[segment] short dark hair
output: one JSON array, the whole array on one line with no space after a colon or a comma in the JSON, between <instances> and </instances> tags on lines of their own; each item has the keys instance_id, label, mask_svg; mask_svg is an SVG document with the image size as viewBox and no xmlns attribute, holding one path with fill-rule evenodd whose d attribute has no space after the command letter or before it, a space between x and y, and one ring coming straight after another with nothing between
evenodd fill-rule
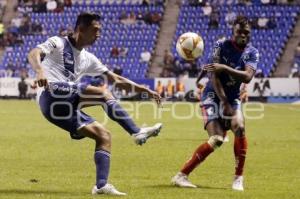
<instances>
[{"instance_id":1,"label":"short dark hair","mask_svg":"<svg viewBox=\"0 0 300 199\"><path fill-rule=\"evenodd\" d=\"M240 15L235 18L237 19L235 19L233 24L234 26L238 24L243 27L247 25L251 26L249 19L245 16L241 15Z\"/></svg>"},{"instance_id":2,"label":"short dark hair","mask_svg":"<svg viewBox=\"0 0 300 199\"><path fill-rule=\"evenodd\" d=\"M84 12L84 13L79 14L77 18L75 26L75 31L76 29L79 25L82 25L87 26L91 25L92 21L93 21L95 20L100 21L101 17L100 14L92 13L88 12Z\"/></svg>"}]
</instances>

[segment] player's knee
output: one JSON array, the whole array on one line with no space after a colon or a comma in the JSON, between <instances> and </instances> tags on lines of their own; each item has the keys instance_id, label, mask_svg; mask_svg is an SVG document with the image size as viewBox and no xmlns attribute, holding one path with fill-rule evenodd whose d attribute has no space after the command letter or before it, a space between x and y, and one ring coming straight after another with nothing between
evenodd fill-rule
<instances>
[{"instance_id":1,"label":"player's knee","mask_svg":"<svg viewBox=\"0 0 300 199\"><path fill-rule=\"evenodd\" d=\"M233 131L235 135L235 136L240 137L246 136L245 135L245 129L244 125L237 125L233 127Z\"/></svg>"},{"instance_id":2,"label":"player's knee","mask_svg":"<svg viewBox=\"0 0 300 199\"><path fill-rule=\"evenodd\" d=\"M208 144L214 148L215 149L219 147L223 144L223 136L218 135L214 135L210 137L208 141Z\"/></svg>"},{"instance_id":3,"label":"player's knee","mask_svg":"<svg viewBox=\"0 0 300 199\"><path fill-rule=\"evenodd\" d=\"M109 131L103 128L97 127L96 128L96 141L99 143L101 143L105 145L110 145L111 143L111 135Z\"/></svg>"}]
</instances>

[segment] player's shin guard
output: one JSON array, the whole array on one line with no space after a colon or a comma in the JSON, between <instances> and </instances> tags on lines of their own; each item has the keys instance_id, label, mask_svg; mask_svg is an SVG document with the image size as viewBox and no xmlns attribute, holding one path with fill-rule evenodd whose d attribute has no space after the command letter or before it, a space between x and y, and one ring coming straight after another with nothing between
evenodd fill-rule
<instances>
[{"instance_id":1,"label":"player's shin guard","mask_svg":"<svg viewBox=\"0 0 300 199\"><path fill-rule=\"evenodd\" d=\"M130 135L138 133L140 130L141 129L137 127L132 119L128 114L120 105L117 101L113 99L114 100L108 100L103 107L105 111L109 117L110 118L115 121L127 131Z\"/></svg>"},{"instance_id":2,"label":"player's shin guard","mask_svg":"<svg viewBox=\"0 0 300 199\"><path fill-rule=\"evenodd\" d=\"M96 166L96 185L98 189L104 186L107 182L108 177L109 173L110 165L110 153L106 151L102 150L97 150L99 151L95 151L94 158Z\"/></svg>"},{"instance_id":3,"label":"player's shin guard","mask_svg":"<svg viewBox=\"0 0 300 199\"><path fill-rule=\"evenodd\" d=\"M235 135L234 146L234 151L236 164L235 171L235 175L239 176L243 175L243 172L246 155L247 149L247 140L245 136L240 137L236 136Z\"/></svg>"},{"instance_id":4,"label":"player's shin guard","mask_svg":"<svg viewBox=\"0 0 300 199\"><path fill-rule=\"evenodd\" d=\"M195 151L193 155L185 164L181 170L181 172L187 175L189 175L200 163L204 161L207 156L214 151L214 148L207 142L198 147Z\"/></svg>"}]
</instances>

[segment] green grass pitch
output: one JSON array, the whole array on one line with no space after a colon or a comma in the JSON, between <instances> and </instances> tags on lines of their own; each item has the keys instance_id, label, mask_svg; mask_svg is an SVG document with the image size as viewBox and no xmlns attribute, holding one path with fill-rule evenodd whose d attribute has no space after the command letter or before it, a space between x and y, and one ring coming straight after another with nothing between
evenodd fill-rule
<instances>
[{"instance_id":1,"label":"green grass pitch","mask_svg":"<svg viewBox=\"0 0 300 199\"><path fill-rule=\"evenodd\" d=\"M106 125L112 134L112 154L111 171L109 181L121 191L128 192L125 198L140 199L175 199L212 198L233 199L237 198L258 199L272 199L276 198L285 199L300 199L300 105L289 105L265 104L263 112L249 112L250 116L264 114L263 118L258 120L248 119L246 123L249 149L246 162L245 177L245 191L241 193L230 190L234 171L233 144L233 136L230 132L230 142L225 144L213 154L199 167L190 176L190 180L200 187L196 189L187 189L177 188L170 185L170 179L190 156L196 147L207 138L201 119L191 115L197 104L186 105L182 103L172 104L166 104L159 113L154 111L150 105L141 106L140 102L127 105L123 105L134 115L138 125L146 124L150 125L160 121L165 125L159 137L152 138L142 147L135 145L132 140L117 124L110 121ZM36 104L32 101L0 100L0 199L65 198L87 199L92 197L90 192L95 180L95 169L93 158L94 144L92 140L86 139L79 141L71 140L66 132L49 123L42 117ZM103 110L99 107L92 107L86 110L98 120L103 120ZM106 196L97 196L97 198L114 198ZM172 117L176 113L177 119Z\"/></svg>"}]
</instances>

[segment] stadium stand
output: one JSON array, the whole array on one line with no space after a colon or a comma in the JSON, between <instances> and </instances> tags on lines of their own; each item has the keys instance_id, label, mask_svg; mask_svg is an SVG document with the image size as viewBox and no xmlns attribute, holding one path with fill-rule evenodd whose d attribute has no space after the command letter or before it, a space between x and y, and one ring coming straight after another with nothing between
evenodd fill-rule
<instances>
[{"instance_id":1,"label":"stadium stand","mask_svg":"<svg viewBox=\"0 0 300 199\"><path fill-rule=\"evenodd\" d=\"M231 34L232 30L230 24L231 19L239 15L245 15L251 19L253 28L251 42L259 50L261 57L258 71L261 71L265 77L271 76L276 64L284 49L286 43L299 15L299 6L260 5L260 1L251 5L241 5L234 1L230 1L232 5L225 4L220 6L220 5L207 4L204 6L195 5L189 1L190 2L184 2L181 8L177 28L172 47L172 51L177 58L178 56L176 49L176 40L178 36L185 32L195 32L200 34L203 38L205 42L205 49L204 56L198 60L198 65L208 62L210 51L214 42L219 38L224 37L228 38Z\"/></svg>"},{"instance_id":2,"label":"stadium stand","mask_svg":"<svg viewBox=\"0 0 300 199\"><path fill-rule=\"evenodd\" d=\"M159 28L159 22L164 10L164 6L158 2L154 5L141 4L144 2L134 0L130 1L94 1L82 0L73 2L72 6L64 7L63 12L38 12L28 11L23 15L28 18L32 24L42 25L42 29L30 33L24 32L21 37L23 41L17 44L13 43L5 50L4 57L0 65L0 69L9 69L13 70L12 76L19 76L18 70L24 68L29 71L29 76L33 75L33 72L27 64L26 56L30 49L34 47L39 43L43 42L50 36L58 35L59 33L64 34L69 31L74 24L77 16L80 12L89 11L101 13L102 19L103 20L101 37L94 46L88 49L97 55L102 61L113 69L119 67L123 68L123 75L132 78L142 78L146 77L149 63L141 60L141 53L145 51L152 53L154 48ZM110 56L113 46L124 52L119 56ZM10 68L10 63L18 63L21 65ZM121 13L125 15L125 19L120 20ZM20 28L15 30L17 36L20 32ZM132 18L129 17L130 13Z\"/></svg>"},{"instance_id":3,"label":"stadium stand","mask_svg":"<svg viewBox=\"0 0 300 199\"><path fill-rule=\"evenodd\" d=\"M0 62L1 76L7 76L7 74L16 77L20 76L20 71L24 70L28 71L29 77L33 77L34 73L28 65L26 56L29 50L41 42L45 41L48 37L60 34L63 35L70 33L78 13L85 11L101 12L103 19L103 28L101 37L94 46L88 49L94 53L106 64L112 69L116 69L121 72L124 76L134 79L147 77L147 73L149 68L149 55L153 55L160 28L159 22L164 12L164 3L162 0L151 4L151 1L135 0L74 0L70 2L61 9L59 4L55 11L50 12L42 6L38 9L25 5L19 6L19 13L23 18L27 18L31 25L29 29L11 26L8 30L8 33L4 36L7 40L3 58ZM237 15L242 14L251 18L254 25L252 37L252 44L260 50L261 58L259 66L259 71L266 77L270 77L282 52L299 15L300 6L261 5L261 1L257 0L252 1L252 5L242 4L238 0L224 1L207 0L206 3L200 6L198 1L184 1L181 6L177 27L172 46L172 53L178 57L175 47L176 40L180 34L189 31L197 32L202 36L205 42L205 49L204 56L197 61L197 67L208 61L209 54L213 44L220 37L228 37L231 33L230 21ZM181 63L180 70L184 70L186 63ZM116 54L112 56L113 49L117 49ZM2 72L9 69L10 73ZM197 73L197 70L193 69L193 73ZM177 59L177 63L182 61Z\"/></svg>"}]
</instances>

